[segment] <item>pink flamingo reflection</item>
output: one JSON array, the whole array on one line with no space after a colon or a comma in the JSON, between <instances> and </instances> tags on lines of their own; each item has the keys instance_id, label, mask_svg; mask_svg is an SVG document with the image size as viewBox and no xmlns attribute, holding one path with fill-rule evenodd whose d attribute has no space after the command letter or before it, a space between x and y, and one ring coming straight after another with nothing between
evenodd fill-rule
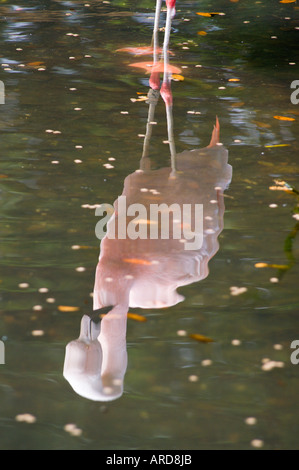
<instances>
[{"instance_id":1,"label":"pink flamingo reflection","mask_svg":"<svg viewBox=\"0 0 299 470\"><path fill-rule=\"evenodd\" d=\"M171 74L168 67L168 37L166 31L163 51L165 64L161 88L157 89L157 74L150 83L148 119L142 157L139 168L125 179L122 195L114 202L114 213L107 225L107 232L101 243L100 255L96 271L93 301L94 312L89 316L83 315L79 339L67 344L64 368L64 376L78 394L92 400L101 401L114 400L122 395L124 378L127 365L126 336L127 315L129 307L149 309L171 307L183 301L184 297L177 292L177 288L202 280L208 276L208 262L219 249L218 237L223 228L224 204L223 193L231 181L232 168L228 163L228 152L219 141L220 126L217 118L209 145L204 148L176 153L173 132ZM165 103L170 154L170 166L156 170L150 168L149 147L155 109L160 93ZM188 224L173 213L167 237L159 229L159 220L152 220L148 215L153 204L161 206L161 220L164 210L170 215L169 208L175 205L182 214L185 206L202 205L202 224L198 227L195 218L196 212L191 210ZM158 236L142 238L123 236L118 229L120 220L126 220L126 228L133 223L136 227L136 235L142 229L143 233L151 234L151 226L156 225ZM127 208L138 204L143 206L145 214L128 214ZM201 243L185 249L192 236L201 236ZM184 232L181 237L174 237L177 228ZM173 14L173 7L170 14L169 23ZM126 201L124 208L123 201L124 196ZM153 43L158 47L157 41Z\"/></svg>"}]
</instances>

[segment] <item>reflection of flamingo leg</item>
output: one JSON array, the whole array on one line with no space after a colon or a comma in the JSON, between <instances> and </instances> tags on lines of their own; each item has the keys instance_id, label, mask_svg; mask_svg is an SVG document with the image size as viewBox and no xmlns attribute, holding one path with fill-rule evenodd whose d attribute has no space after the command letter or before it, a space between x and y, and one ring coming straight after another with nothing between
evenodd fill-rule
<instances>
[{"instance_id":1,"label":"reflection of flamingo leg","mask_svg":"<svg viewBox=\"0 0 299 470\"><path fill-rule=\"evenodd\" d=\"M172 19L175 13L175 4L176 0L166 0L167 6L167 13L164 37L163 50L164 68L163 81L160 92L166 106L167 125L168 135L168 141L170 149L171 159L171 170L172 168L171 176L174 177L176 173L176 151L174 138L173 131L173 122L172 107L173 105L171 87L171 73L169 70L169 54L168 49L171 30L171 25Z\"/></svg>"},{"instance_id":2,"label":"reflection of flamingo leg","mask_svg":"<svg viewBox=\"0 0 299 470\"><path fill-rule=\"evenodd\" d=\"M159 23L161 10L162 4L162 0L157 0L156 5L155 18L154 22L153 35L153 60L154 64L156 64L158 60L158 49L159 45L158 41Z\"/></svg>"}]
</instances>

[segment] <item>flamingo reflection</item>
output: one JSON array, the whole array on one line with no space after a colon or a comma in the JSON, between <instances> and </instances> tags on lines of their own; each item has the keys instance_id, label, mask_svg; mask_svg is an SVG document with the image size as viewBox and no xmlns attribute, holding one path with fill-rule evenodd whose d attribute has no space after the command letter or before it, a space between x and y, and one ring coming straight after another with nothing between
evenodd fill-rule
<instances>
[{"instance_id":1,"label":"flamingo reflection","mask_svg":"<svg viewBox=\"0 0 299 470\"><path fill-rule=\"evenodd\" d=\"M208 276L208 262L219 249L218 237L223 228L224 204L223 193L231 181L232 169L228 162L228 152L219 141L220 126L217 119L208 147L197 149L176 154L173 132L171 76L167 67L168 58L166 42L164 58L166 64L160 93L156 86L157 79L150 81L148 121L143 151L139 167L135 172L126 177L122 194L114 203L114 213L107 225L107 232L101 243L101 250L95 278L92 315L83 315L79 339L67 344L64 368L64 375L76 393L89 399L99 401L114 400L122 395L124 378L127 366L126 334L128 307L148 309L171 307L183 301L184 297L177 292L177 288L202 280ZM151 161L149 157L149 147L155 109L160 94L165 102L170 152L170 165L160 169L151 169ZM169 209L174 203L181 213L186 205L193 207L200 204L203 209L200 228L196 225L195 211L191 211L191 218L187 227L184 219L176 219L174 213L169 226L168 238L163 237L162 231L158 231L158 237L138 238L141 229L150 235L151 225L160 222L147 217L153 204L160 206L170 214ZM116 229L125 216L127 226L133 223L136 227L136 237L121 236ZM124 214L123 211L136 204L143 205L146 214ZM201 236L200 246L195 245L185 249L192 236ZM180 238L173 236L178 227L184 232ZM122 197L126 197L126 208L122 203Z\"/></svg>"}]
</instances>

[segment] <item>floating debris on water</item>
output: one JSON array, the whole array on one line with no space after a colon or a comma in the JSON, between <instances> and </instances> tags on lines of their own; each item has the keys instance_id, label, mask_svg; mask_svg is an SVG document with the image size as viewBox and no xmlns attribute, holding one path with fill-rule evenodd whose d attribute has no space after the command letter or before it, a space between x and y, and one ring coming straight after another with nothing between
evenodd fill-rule
<instances>
[{"instance_id":1,"label":"floating debris on water","mask_svg":"<svg viewBox=\"0 0 299 470\"><path fill-rule=\"evenodd\" d=\"M77 424L69 423L64 426L64 430L73 436L77 437L82 435L83 430L79 428L75 425Z\"/></svg>"},{"instance_id":2,"label":"floating debris on water","mask_svg":"<svg viewBox=\"0 0 299 470\"><path fill-rule=\"evenodd\" d=\"M237 296L243 293L247 292L248 289L245 287L241 287L234 286L230 287L230 294L233 296Z\"/></svg>"},{"instance_id":3,"label":"floating debris on water","mask_svg":"<svg viewBox=\"0 0 299 470\"><path fill-rule=\"evenodd\" d=\"M189 381L195 383L193 382L197 382L199 379L200 378L196 375L190 375L188 378Z\"/></svg>"},{"instance_id":4,"label":"floating debris on water","mask_svg":"<svg viewBox=\"0 0 299 470\"><path fill-rule=\"evenodd\" d=\"M233 339L231 342L232 345L235 346L239 346L241 345L241 341L238 339Z\"/></svg>"},{"instance_id":5,"label":"floating debris on water","mask_svg":"<svg viewBox=\"0 0 299 470\"><path fill-rule=\"evenodd\" d=\"M32 332L31 330L31 335L35 337L39 337L44 336L45 333L44 330L33 330Z\"/></svg>"},{"instance_id":6,"label":"floating debris on water","mask_svg":"<svg viewBox=\"0 0 299 470\"><path fill-rule=\"evenodd\" d=\"M257 419L254 417L248 417L244 420L246 424L250 426L258 424L257 423Z\"/></svg>"},{"instance_id":7,"label":"floating debris on water","mask_svg":"<svg viewBox=\"0 0 299 470\"><path fill-rule=\"evenodd\" d=\"M281 361L274 361L267 358L262 360L262 364L261 369L264 371L269 371L275 368L283 368L285 364Z\"/></svg>"},{"instance_id":8,"label":"floating debris on water","mask_svg":"<svg viewBox=\"0 0 299 470\"><path fill-rule=\"evenodd\" d=\"M21 283L17 286L20 288L24 289L29 287L29 284L27 283Z\"/></svg>"},{"instance_id":9,"label":"floating debris on water","mask_svg":"<svg viewBox=\"0 0 299 470\"><path fill-rule=\"evenodd\" d=\"M206 367L212 365L212 360L210 359L205 359L201 361L201 365L204 367Z\"/></svg>"},{"instance_id":10,"label":"floating debris on water","mask_svg":"<svg viewBox=\"0 0 299 470\"><path fill-rule=\"evenodd\" d=\"M25 422L29 424L35 423L36 421L36 417L33 415L29 413L22 413L24 414L19 414L15 416L15 420L18 422Z\"/></svg>"},{"instance_id":11,"label":"floating debris on water","mask_svg":"<svg viewBox=\"0 0 299 470\"><path fill-rule=\"evenodd\" d=\"M259 439L253 439L251 442L251 446L257 448L261 448L265 445L264 444L263 440Z\"/></svg>"}]
</instances>

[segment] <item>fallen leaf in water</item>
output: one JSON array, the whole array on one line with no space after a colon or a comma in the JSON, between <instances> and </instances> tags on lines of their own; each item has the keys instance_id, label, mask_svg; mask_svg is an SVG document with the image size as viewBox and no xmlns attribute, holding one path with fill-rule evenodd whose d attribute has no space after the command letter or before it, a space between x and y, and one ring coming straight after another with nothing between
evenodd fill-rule
<instances>
[{"instance_id":1,"label":"fallen leaf in water","mask_svg":"<svg viewBox=\"0 0 299 470\"><path fill-rule=\"evenodd\" d=\"M271 126L270 124L261 122L259 121L251 121L252 123L257 125L258 127L265 128L270 128Z\"/></svg>"},{"instance_id":2,"label":"fallen leaf in water","mask_svg":"<svg viewBox=\"0 0 299 470\"><path fill-rule=\"evenodd\" d=\"M286 4L289 3L293 3L297 1L295 0L280 0L280 3Z\"/></svg>"},{"instance_id":3,"label":"fallen leaf in water","mask_svg":"<svg viewBox=\"0 0 299 470\"><path fill-rule=\"evenodd\" d=\"M254 266L257 268L264 268L268 267L268 268L285 269L289 269L289 266L287 265L272 264L260 262L261 263L256 263Z\"/></svg>"},{"instance_id":4,"label":"fallen leaf in water","mask_svg":"<svg viewBox=\"0 0 299 470\"><path fill-rule=\"evenodd\" d=\"M139 322L146 322L147 320L147 318L146 317L141 315L128 312L127 315L128 318L131 319L132 319Z\"/></svg>"},{"instance_id":5,"label":"fallen leaf in water","mask_svg":"<svg viewBox=\"0 0 299 470\"><path fill-rule=\"evenodd\" d=\"M173 80L180 81L184 81L184 77L182 75L178 74L173 74L172 77Z\"/></svg>"},{"instance_id":6,"label":"fallen leaf in water","mask_svg":"<svg viewBox=\"0 0 299 470\"><path fill-rule=\"evenodd\" d=\"M58 305L58 310L62 312L74 312L79 310L79 307L71 306L66 306L60 305L59 307Z\"/></svg>"},{"instance_id":7,"label":"fallen leaf in water","mask_svg":"<svg viewBox=\"0 0 299 470\"><path fill-rule=\"evenodd\" d=\"M266 145L263 147L267 148L271 148L280 147L290 146L290 144L275 144L271 145Z\"/></svg>"},{"instance_id":8,"label":"fallen leaf in water","mask_svg":"<svg viewBox=\"0 0 299 470\"><path fill-rule=\"evenodd\" d=\"M200 342L207 343L214 342L214 340L210 338L200 334L190 334L189 337L196 340Z\"/></svg>"},{"instance_id":9,"label":"fallen leaf in water","mask_svg":"<svg viewBox=\"0 0 299 470\"><path fill-rule=\"evenodd\" d=\"M216 15L220 15L222 13L218 12L196 12L196 14L204 17L212 17Z\"/></svg>"},{"instance_id":10,"label":"fallen leaf in water","mask_svg":"<svg viewBox=\"0 0 299 470\"><path fill-rule=\"evenodd\" d=\"M242 102L232 102L234 103L230 103L231 108L232 107L237 107L242 106L246 103Z\"/></svg>"},{"instance_id":11,"label":"fallen leaf in water","mask_svg":"<svg viewBox=\"0 0 299 470\"><path fill-rule=\"evenodd\" d=\"M27 66L38 67L45 64L44 63L43 61L34 61L36 62L31 62L27 63Z\"/></svg>"},{"instance_id":12,"label":"fallen leaf in water","mask_svg":"<svg viewBox=\"0 0 299 470\"><path fill-rule=\"evenodd\" d=\"M197 34L203 36L207 35L207 32L203 31L198 31Z\"/></svg>"},{"instance_id":13,"label":"fallen leaf in water","mask_svg":"<svg viewBox=\"0 0 299 470\"><path fill-rule=\"evenodd\" d=\"M295 118L288 117L284 116L276 116L278 115L272 117L278 120L285 121L295 121Z\"/></svg>"},{"instance_id":14,"label":"fallen leaf in water","mask_svg":"<svg viewBox=\"0 0 299 470\"><path fill-rule=\"evenodd\" d=\"M8 178L8 175L2 174L0 174L0 178Z\"/></svg>"},{"instance_id":15,"label":"fallen leaf in water","mask_svg":"<svg viewBox=\"0 0 299 470\"><path fill-rule=\"evenodd\" d=\"M227 80L230 82L238 82L241 80L237 78L231 78Z\"/></svg>"}]
</instances>

